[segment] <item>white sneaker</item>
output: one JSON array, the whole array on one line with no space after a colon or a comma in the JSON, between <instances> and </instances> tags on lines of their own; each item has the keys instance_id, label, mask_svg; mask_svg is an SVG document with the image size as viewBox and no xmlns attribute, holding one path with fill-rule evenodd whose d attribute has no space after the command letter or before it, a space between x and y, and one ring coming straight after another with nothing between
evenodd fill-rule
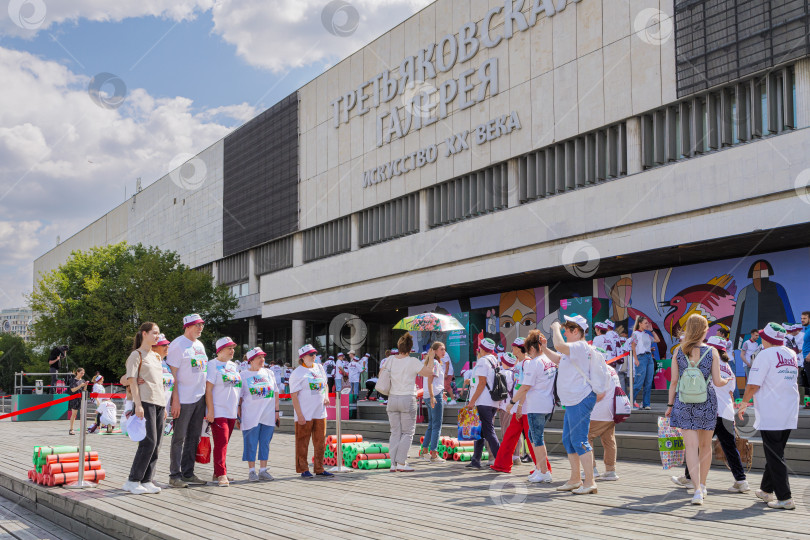
<instances>
[{"instance_id":1,"label":"white sneaker","mask_svg":"<svg viewBox=\"0 0 810 540\"><path fill-rule=\"evenodd\" d=\"M405 464L399 465L397 467L397 472L413 472L415 469L407 464L407 461Z\"/></svg>"},{"instance_id":2,"label":"white sneaker","mask_svg":"<svg viewBox=\"0 0 810 540\"><path fill-rule=\"evenodd\" d=\"M606 471L606 472L599 475L597 479L601 481L616 481L620 478L619 477L615 471Z\"/></svg>"},{"instance_id":3,"label":"white sneaker","mask_svg":"<svg viewBox=\"0 0 810 540\"><path fill-rule=\"evenodd\" d=\"M749 483L745 480L741 481L736 481L728 490L729 492L746 493L750 490Z\"/></svg>"},{"instance_id":4,"label":"white sneaker","mask_svg":"<svg viewBox=\"0 0 810 540\"><path fill-rule=\"evenodd\" d=\"M795 505L792 498L787 500L782 501L776 500L778 501L771 501L767 503L770 508L778 509L795 510Z\"/></svg>"},{"instance_id":5,"label":"white sneaker","mask_svg":"<svg viewBox=\"0 0 810 540\"><path fill-rule=\"evenodd\" d=\"M534 483L552 483L552 475L550 471L543 473L538 469L528 476L528 481Z\"/></svg>"},{"instance_id":6,"label":"white sneaker","mask_svg":"<svg viewBox=\"0 0 810 540\"><path fill-rule=\"evenodd\" d=\"M148 492L146 488L142 486L139 482L127 481L122 487L124 490L136 495L143 494Z\"/></svg>"},{"instance_id":7,"label":"white sneaker","mask_svg":"<svg viewBox=\"0 0 810 540\"><path fill-rule=\"evenodd\" d=\"M693 505L703 505L704 499L703 489L696 489L693 497L691 501L692 506Z\"/></svg>"},{"instance_id":8,"label":"white sneaker","mask_svg":"<svg viewBox=\"0 0 810 540\"><path fill-rule=\"evenodd\" d=\"M684 476L671 476L671 480L677 487L686 488L691 487L692 483L690 479L688 479Z\"/></svg>"},{"instance_id":9,"label":"white sneaker","mask_svg":"<svg viewBox=\"0 0 810 540\"><path fill-rule=\"evenodd\" d=\"M146 492L151 494L155 494L161 492L161 488L157 486L152 482L147 482L145 483L141 483L141 486L146 489Z\"/></svg>"},{"instance_id":10,"label":"white sneaker","mask_svg":"<svg viewBox=\"0 0 810 540\"><path fill-rule=\"evenodd\" d=\"M777 500L774 494L765 492L763 490L759 489L755 493L758 498L767 503L776 501Z\"/></svg>"},{"instance_id":11,"label":"white sneaker","mask_svg":"<svg viewBox=\"0 0 810 540\"><path fill-rule=\"evenodd\" d=\"M594 477L595 479L599 477L599 473L596 467L594 467L593 472ZM585 470L581 471L581 479L584 480L585 480L585 475L584 471Z\"/></svg>"},{"instance_id":12,"label":"white sneaker","mask_svg":"<svg viewBox=\"0 0 810 540\"><path fill-rule=\"evenodd\" d=\"M457 401L455 400L451 400L447 403L450 405L456 405L457 403Z\"/></svg>"}]
</instances>

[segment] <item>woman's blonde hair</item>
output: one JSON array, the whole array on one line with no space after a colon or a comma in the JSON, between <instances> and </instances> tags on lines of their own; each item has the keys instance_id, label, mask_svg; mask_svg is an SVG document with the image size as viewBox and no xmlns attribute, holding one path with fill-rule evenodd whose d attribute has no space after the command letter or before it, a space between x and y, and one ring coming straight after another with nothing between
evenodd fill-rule
<instances>
[{"instance_id":1,"label":"woman's blonde hair","mask_svg":"<svg viewBox=\"0 0 810 540\"><path fill-rule=\"evenodd\" d=\"M692 315L688 318L683 330L682 336L681 349L688 358L694 348L702 345L705 333L708 329L708 320L703 316L697 313Z\"/></svg>"}]
</instances>

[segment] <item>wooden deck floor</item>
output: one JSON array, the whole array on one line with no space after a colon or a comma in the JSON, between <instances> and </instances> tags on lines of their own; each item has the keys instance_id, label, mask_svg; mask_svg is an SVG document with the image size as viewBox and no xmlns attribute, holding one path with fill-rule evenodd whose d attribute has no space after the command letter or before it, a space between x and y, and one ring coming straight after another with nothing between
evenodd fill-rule
<instances>
[{"instance_id":1,"label":"wooden deck floor","mask_svg":"<svg viewBox=\"0 0 810 540\"><path fill-rule=\"evenodd\" d=\"M668 479L671 473L654 464L622 461L618 464L619 482L599 483L599 494L579 497L553 490L567 478L568 460L552 456L556 481L550 486L523 482L530 469L526 464L516 467L512 475L467 470L459 463L433 465L412 460L417 472L397 475L386 471L356 471L331 479L300 480L293 470L293 436L278 433L271 444L270 470L277 480L266 483L247 483L247 466L241 462L242 440L237 430L229 450L229 475L237 480L227 489L212 485L188 489L167 489L156 495L132 496L122 490L136 446L122 435L88 435L93 450L98 450L108 477L97 489L78 491L34 486L26 480L34 444L78 444L78 438L67 435L67 422L17 423L1 421L0 496L14 492L36 502L40 511L67 514L90 527L73 533L88 539L96 529L121 538L392 538L682 538L708 535L721 538L778 536L788 538L806 538L810 527L810 476L791 477L791 484L797 508L794 512L770 510L751 493L731 494L724 491L734 481L726 469L713 468L709 477L709 494L703 507L690 506L687 491L675 488ZM163 486L168 480L168 443L166 439L159 462L156 482ZM198 466L198 476L211 478L211 464ZM748 478L754 488L759 485L760 473L752 473Z\"/></svg>"}]
</instances>

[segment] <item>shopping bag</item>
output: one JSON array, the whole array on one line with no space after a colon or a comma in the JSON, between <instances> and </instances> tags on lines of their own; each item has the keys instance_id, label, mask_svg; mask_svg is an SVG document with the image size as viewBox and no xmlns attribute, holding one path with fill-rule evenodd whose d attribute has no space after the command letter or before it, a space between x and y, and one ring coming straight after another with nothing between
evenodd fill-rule
<instances>
[{"instance_id":1,"label":"shopping bag","mask_svg":"<svg viewBox=\"0 0 810 540\"><path fill-rule=\"evenodd\" d=\"M197 449L195 461L201 464L208 464L211 459L211 444L210 437L206 435L201 436Z\"/></svg>"},{"instance_id":2,"label":"shopping bag","mask_svg":"<svg viewBox=\"0 0 810 540\"><path fill-rule=\"evenodd\" d=\"M680 429L671 426L669 417L658 417L658 436L659 450L661 457L663 467L665 470L682 465L685 457L683 439Z\"/></svg>"},{"instance_id":3,"label":"shopping bag","mask_svg":"<svg viewBox=\"0 0 810 540\"><path fill-rule=\"evenodd\" d=\"M475 408L471 409L462 408L458 414L458 439L461 441L477 440L481 438L481 425L477 410Z\"/></svg>"}]
</instances>

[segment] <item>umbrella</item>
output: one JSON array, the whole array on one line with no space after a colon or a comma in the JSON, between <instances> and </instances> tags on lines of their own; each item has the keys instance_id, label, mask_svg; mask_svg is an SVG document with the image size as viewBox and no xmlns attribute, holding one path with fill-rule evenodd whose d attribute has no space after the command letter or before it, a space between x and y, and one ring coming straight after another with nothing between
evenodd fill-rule
<instances>
[{"instance_id":1,"label":"umbrella","mask_svg":"<svg viewBox=\"0 0 810 540\"><path fill-rule=\"evenodd\" d=\"M392 329L411 331L440 332L446 332L466 329L459 321L452 316L434 313L423 313L417 315L406 317L398 322Z\"/></svg>"}]
</instances>

